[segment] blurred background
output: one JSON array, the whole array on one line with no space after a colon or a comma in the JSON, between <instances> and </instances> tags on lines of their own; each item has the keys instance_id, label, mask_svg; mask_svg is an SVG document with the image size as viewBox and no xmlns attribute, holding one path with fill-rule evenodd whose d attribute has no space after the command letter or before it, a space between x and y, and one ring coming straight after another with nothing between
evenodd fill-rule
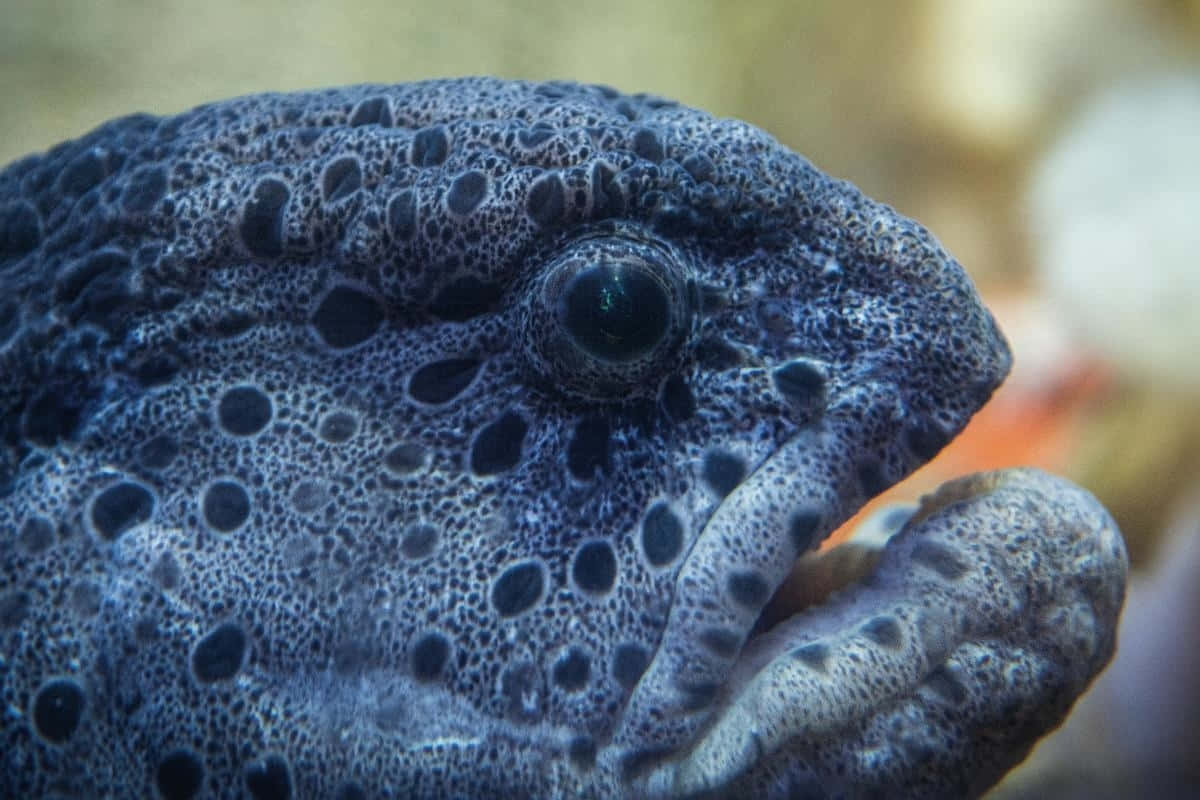
<instances>
[{"instance_id":1,"label":"blurred background","mask_svg":"<svg viewBox=\"0 0 1200 800\"><path fill-rule=\"evenodd\" d=\"M0 164L83 132L111 117L135 111L169 113L239 93L473 74L528 78L569 78L662 95L757 124L823 168L926 224L970 271L1010 337L1017 360L1013 376L957 443L888 496L912 499L953 474L1028 463L1066 474L1101 497L1125 532L1135 570L1118 659L1063 728L994 794L998 797L1112 797L1190 789L1200 777L1194 733L1200 728L1200 235L1200 0L910 0L872 4L828 0L733 2L608 0L598 5L452 0L423 4L379 0L342 4L216 0L189 2L0 0Z\"/></svg>"}]
</instances>

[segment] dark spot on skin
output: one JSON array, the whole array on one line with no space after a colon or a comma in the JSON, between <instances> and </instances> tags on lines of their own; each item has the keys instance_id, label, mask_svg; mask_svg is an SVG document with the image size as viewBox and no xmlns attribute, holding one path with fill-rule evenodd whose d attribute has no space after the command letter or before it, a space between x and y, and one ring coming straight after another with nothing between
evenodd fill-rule
<instances>
[{"instance_id":1,"label":"dark spot on skin","mask_svg":"<svg viewBox=\"0 0 1200 800\"><path fill-rule=\"evenodd\" d=\"M429 307L430 313L442 320L460 322L491 311L495 309L502 295L502 288L497 285L484 283L473 277L463 277L452 282L441 289Z\"/></svg>"},{"instance_id":2,"label":"dark spot on skin","mask_svg":"<svg viewBox=\"0 0 1200 800\"><path fill-rule=\"evenodd\" d=\"M825 671L830 652L828 646L819 642L814 642L797 648L791 651L791 656L812 669L823 672Z\"/></svg>"},{"instance_id":3,"label":"dark spot on skin","mask_svg":"<svg viewBox=\"0 0 1200 800\"><path fill-rule=\"evenodd\" d=\"M93 501L91 509L91 520L96 531L104 539L111 540L128 530L147 521L153 512L154 504L154 497L148 489L140 484L128 481L123 481L105 489Z\"/></svg>"},{"instance_id":4,"label":"dark spot on skin","mask_svg":"<svg viewBox=\"0 0 1200 800\"><path fill-rule=\"evenodd\" d=\"M122 211L132 216L149 212L165 194L167 186L166 172L162 165L154 164L137 169L132 175L121 196L120 203Z\"/></svg>"},{"instance_id":5,"label":"dark spot on skin","mask_svg":"<svg viewBox=\"0 0 1200 800\"><path fill-rule=\"evenodd\" d=\"M823 400L825 385L825 378L822 372L809 362L801 361L793 361L774 370L772 374L777 389L789 402L797 406L808 408L819 405Z\"/></svg>"},{"instance_id":6,"label":"dark spot on skin","mask_svg":"<svg viewBox=\"0 0 1200 800\"><path fill-rule=\"evenodd\" d=\"M426 364L416 370L409 381L409 393L415 399L421 402L434 405L448 402L456 397L468 387L478 372L481 365L480 360L468 358L455 358L437 361Z\"/></svg>"},{"instance_id":7,"label":"dark spot on skin","mask_svg":"<svg viewBox=\"0 0 1200 800\"><path fill-rule=\"evenodd\" d=\"M644 647L638 644L629 643L620 645L616 648L613 662L612 673L618 684L627 690L632 690L641 678L649 662L649 653Z\"/></svg>"},{"instance_id":8,"label":"dark spot on skin","mask_svg":"<svg viewBox=\"0 0 1200 800\"><path fill-rule=\"evenodd\" d=\"M681 375L673 375L664 382L661 398L663 408L672 419L678 423L686 421L694 415L696 408L695 399L687 383Z\"/></svg>"},{"instance_id":9,"label":"dark spot on skin","mask_svg":"<svg viewBox=\"0 0 1200 800\"><path fill-rule=\"evenodd\" d=\"M62 744L74 734L78 727L82 717L85 701L84 692L77 682L66 678L50 680L38 690L33 703L32 717L36 730L44 739L53 744Z\"/></svg>"},{"instance_id":10,"label":"dark spot on skin","mask_svg":"<svg viewBox=\"0 0 1200 800\"><path fill-rule=\"evenodd\" d=\"M270 756L262 761L251 764L245 770L245 780L247 789L254 800L290 800L292 793L292 785L288 766L285 760L278 756Z\"/></svg>"},{"instance_id":11,"label":"dark spot on skin","mask_svg":"<svg viewBox=\"0 0 1200 800\"><path fill-rule=\"evenodd\" d=\"M681 682L677 687L681 695L681 707L688 712L695 712L710 707L715 700L719 691L719 684L712 682L691 683Z\"/></svg>"},{"instance_id":12,"label":"dark spot on skin","mask_svg":"<svg viewBox=\"0 0 1200 800\"><path fill-rule=\"evenodd\" d=\"M586 592L601 593L611 590L616 579L617 567L615 555L611 546L607 541L592 541L581 546L577 552L572 565L572 575L577 585Z\"/></svg>"},{"instance_id":13,"label":"dark spot on skin","mask_svg":"<svg viewBox=\"0 0 1200 800\"><path fill-rule=\"evenodd\" d=\"M583 419L575 428L567 447L567 466L572 475L580 481L589 481L596 477L597 472L607 472L611 469L610 448L610 428L606 419L599 417L591 417Z\"/></svg>"},{"instance_id":14,"label":"dark spot on skin","mask_svg":"<svg viewBox=\"0 0 1200 800\"><path fill-rule=\"evenodd\" d=\"M637 156L651 162L657 163L663 160L665 153L663 145L657 133L652 129L641 127L635 130L632 139L632 149Z\"/></svg>"},{"instance_id":15,"label":"dark spot on skin","mask_svg":"<svg viewBox=\"0 0 1200 800\"><path fill-rule=\"evenodd\" d=\"M171 356L164 354L156 354L148 357L138 364L134 371L134 377L143 388L150 388L167 384L174 379L180 367L177 361Z\"/></svg>"},{"instance_id":16,"label":"dark spot on skin","mask_svg":"<svg viewBox=\"0 0 1200 800\"><path fill-rule=\"evenodd\" d=\"M449 211L460 216L464 216L475 210L483 201L486 196L488 188L488 181L486 176L483 172L476 170L471 170L460 175L453 179L446 195L446 204Z\"/></svg>"},{"instance_id":17,"label":"dark spot on skin","mask_svg":"<svg viewBox=\"0 0 1200 800\"><path fill-rule=\"evenodd\" d=\"M770 590L766 580L760 575L754 572L743 571L732 573L729 577L727 583L728 592L733 599L742 606L757 611L768 598Z\"/></svg>"},{"instance_id":18,"label":"dark spot on skin","mask_svg":"<svg viewBox=\"0 0 1200 800\"><path fill-rule=\"evenodd\" d=\"M383 97L373 97L362 101L355 109L348 124L352 127L375 124L385 127L392 126L392 116L387 99Z\"/></svg>"},{"instance_id":19,"label":"dark spot on skin","mask_svg":"<svg viewBox=\"0 0 1200 800\"><path fill-rule=\"evenodd\" d=\"M554 136L555 132L553 128L534 125L534 126L522 129L518 132L517 136L519 144L524 148L529 149L533 149L544 143Z\"/></svg>"},{"instance_id":20,"label":"dark spot on skin","mask_svg":"<svg viewBox=\"0 0 1200 800\"><path fill-rule=\"evenodd\" d=\"M532 608L541 597L544 585L543 569L539 562L527 561L509 567L502 573L493 586L491 594L492 604L500 615L504 617L515 616Z\"/></svg>"},{"instance_id":21,"label":"dark spot on skin","mask_svg":"<svg viewBox=\"0 0 1200 800\"><path fill-rule=\"evenodd\" d=\"M680 554L683 543L683 524L665 502L658 502L650 508L642 524L642 539L643 549L649 562L656 567L661 567L670 563Z\"/></svg>"},{"instance_id":22,"label":"dark spot on skin","mask_svg":"<svg viewBox=\"0 0 1200 800\"><path fill-rule=\"evenodd\" d=\"M408 559L417 560L427 557L433 552L438 540L438 529L431 525L426 523L413 523L406 528L402 538L400 548L403 555Z\"/></svg>"},{"instance_id":23,"label":"dark spot on skin","mask_svg":"<svg viewBox=\"0 0 1200 800\"><path fill-rule=\"evenodd\" d=\"M281 255L282 249L283 211L290 197L290 191L282 181L274 178L266 178L257 184L244 210L240 230L241 237L248 250L254 255L266 258L271 258Z\"/></svg>"},{"instance_id":24,"label":"dark spot on skin","mask_svg":"<svg viewBox=\"0 0 1200 800\"><path fill-rule=\"evenodd\" d=\"M922 460L927 461L935 457L944 447L948 442L950 437L934 423L929 421L918 421L907 428L903 433L904 440L910 450Z\"/></svg>"},{"instance_id":25,"label":"dark spot on skin","mask_svg":"<svg viewBox=\"0 0 1200 800\"><path fill-rule=\"evenodd\" d=\"M912 560L934 571L946 580L954 581L962 577L967 571L967 567L952 549L945 545L926 539L921 539L916 542L911 552Z\"/></svg>"},{"instance_id":26,"label":"dark spot on skin","mask_svg":"<svg viewBox=\"0 0 1200 800\"><path fill-rule=\"evenodd\" d=\"M375 298L355 288L343 285L333 288L324 298L313 315L312 324L323 340L332 348L343 349L360 344L373 336L378 330L384 318L383 310Z\"/></svg>"},{"instance_id":27,"label":"dark spot on skin","mask_svg":"<svg viewBox=\"0 0 1200 800\"><path fill-rule=\"evenodd\" d=\"M707 628L699 635L699 641L713 653L723 658L730 658L736 655L741 646L743 636L735 631L719 628Z\"/></svg>"},{"instance_id":28,"label":"dark spot on skin","mask_svg":"<svg viewBox=\"0 0 1200 800\"><path fill-rule=\"evenodd\" d=\"M0 628L15 628L27 617L32 600L28 592L13 590L0 595Z\"/></svg>"},{"instance_id":29,"label":"dark spot on skin","mask_svg":"<svg viewBox=\"0 0 1200 800\"><path fill-rule=\"evenodd\" d=\"M928 676L925 681L926 686L946 702L955 706L960 705L968 699L968 691L960 679L950 667L943 664L935 668Z\"/></svg>"},{"instance_id":30,"label":"dark spot on skin","mask_svg":"<svg viewBox=\"0 0 1200 800\"><path fill-rule=\"evenodd\" d=\"M384 456L384 465L391 472L397 475L407 475L419 470L425 463L425 452L420 446L413 444L400 444L391 448Z\"/></svg>"},{"instance_id":31,"label":"dark spot on skin","mask_svg":"<svg viewBox=\"0 0 1200 800\"><path fill-rule=\"evenodd\" d=\"M520 461L524 437L528 430L528 425L521 416L514 412L510 411L480 430L471 446L470 457L470 467L475 474L481 476L493 475L514 468Z\"/></svg>"},{"instance_id":32,"label":"dark spot on skin","mask_svg":"<svg viewBox=\"0 0 1200 800\"><path fill-rule=\"evenodd\" d=\"M568 743L568 756L572 763L581 768L590 769L595 763L597 747L594 739L588 736L576 736Z\"/></svg>"},{"instance_id":33,"label":"dark spot on skin","mask_svg":"<svg viewBox=\"0 0 1200 800\"><path fill-rule=\"evenodd\" d=\"M710 182L715 171L715 166L711 160L704 153L693 153L684 158L681 165L691 176L697 183Z\"/></svg>"},{"instance_id":34,"label":"dark spot on skin","mask_svg":"<svg viewBox=\"0 0 1200 800\"><path fill-rule=\"evenodd\" d=\"M443 669L449 658L450 652L450 645L446 637L438 633L428 633L417 639L411 650L410 661L413 674L416 679L422 681L431 681L440 677Z\"/></svg>"},{"instance_id":35,"label":"dark spot on skin","mask_svg":"<svg viewBox=\"0 0 1200 800\"><path fill-rule=\"evenodd\" d=\"M263 429L271 419L273 412L271 401L260 389L249 386L240 386L229 390L223 395L218 405L218 419L222 427L230 434L242 436L254 435Z\"/></svg>"},{"instance_id":36,"label":"dark spot on skin","mask_svg":"<svg viewBox=\"0 0 1200 800\"><path fill-rule=\"evenodd\" d=\"M240 335L251 329L258 321L254 313L241 309L232 309L223 313L213 324L213 332L221 337L232 338Z\"/></svg>"},{"instance_id":37,"label":"dark spot on skin","mask_svg":"<svg viewBox=\"0 0 1200 800\"><path fill-rule=\"evenodd\" d=\"M401 240L408 240L414 236L417 226L417 207L416 196L413 190L407 189L392 196L388 203L386 211L389 227L395 237Z\"/></svg>"},{"instance_id":38,"label":"dark spot on skin","mask_svg":"<svg viewBox=\"0 0 1200 800\"><path fill-rule=\"evenodd\" d=\"M788 532L796 550L797 555L806 552L813 546L820 527L821 517L819 513L814 511L797 511L790 519Z\"/></svg>"},{"instance_id":39,"label":"dark spot on skin","mask_svg":"<svg viewBox=\"0 0 1200 800\"><path fill-rule=\"evenodd\" d=\"M738 457L728 452L720 450L708 451L704 458L702 474L703 479L718 496L723 498L729 495L744 479L746 472L746 467L744 461Z\"/></svg>"},{"instance_id":40,"label":"dark spot on skin","mask_svg":"<svg viewBox=\"0 0 1200 800\"><path fill-rule=\"evenodd\" d=\"M247 638L241 627L233 623L224 623L202 638L193 652L191 662L196 679L203 683L209 683L232 678L241 667L247 647Z\"/></svg>"},{"instance_id":41,"label":"dark spot on skin","mask_svg":"<svg viewBox=\"0 0 1200 800\"><path fill-rule=\"evenodd\" d=\"M568 692L579 691L585 687L590 677L590 660L586 653L576 648L572 648L554 664L552 672L553 682Z\"/></svg>"},{"instance_id":42,"label":"dark spot on skin","mask_svg":"<svg viewBox=\"0 0 1200 800\"><path fill-rule=\"evenodd\" d=\"M556 173L550 172L537 179L530 187L526 202L526 210L530 218L540 227L545 228L555 226L562 221L566 207L566 193L561 177Z\"/></svg>"},{"instance_id":43,"label":"dark spot on skin","mask_svg":"<svg viewBox=\"0 0 1200 800\"><path fill-rule=\"evenodd\" d=\"M358 428L358 420L356 416L346 412L336 411L327 415L321 420L317 434L324 440L333 444L342 444L354 436Z\"/></svg>"},{"instance_id":44,"label":"dark spot on skin","mask_svg":"<svg viewBox=\"0 0 1200 800\"><path fill-rule=\"evenodd\" d=\"M38 555L52 546L54 539L54 530L50 521L41 516L35 516L27 519L23 524L17 537L18 542L26 553L32 555Z\"/></svg>"},{"instance_id":45,"label":"dark spot on skin","mask_svg":"<svg viewBox=\"0 0 1200 800\"><path fill-rule=\"evenodd\" d=\"M441 125L422 129L413 136L410 154L410 162L416 167L430 167L442 164L448 156L450 145L448 133Z\"/></svg>"},{"instance_id":46,"label":"dark spot on skin","mask_svg":"<svg viewBox=\"0 0 1200 800\"><path fill-rule=\"evenodd\" d=\"M509 667L501 674L501 691L507 702L506 716L513 721L523 723L535 723L541 721L543 704L546 693L542 671L537 665L527 662L520 662Z\"/></svg>"},{"instance_id":47,"label":"dark spot on skin","mask_svg":"<svg viewBox=\"0 0 1200 800\"><path fill-rule=\"evenodd\" d=\"M204 777L204 767L199 757L190 751L179 749L171 752L160 761L155 773L155 784L163 800L189 800L197 795L202 785Z\"/></svg>"},{"instance_id":48,"label":"dark spot on skin","mask_svg":"<svg viewBox=\"0 0 1200 800\"><path fill-rule=\"evenodd\" d=\"M873 461L864 461L857 466L857 476L864 492L868 498L872 498L886 490L891 484L885 476L881 465Z\"/></svg>"},{"instance_id":49,"label":"dark spot on skin","mask_svg":"<svg viewBox=\"0 0 1200 800\"><path fill-rule=\"evenodd\" d=\"M323 174L322 187L326 203L332 204L350 196L362 186L362 170L358 160L354 157L346 156L334 160L327 166Z\"/></svg>"},{"instance_id":50,"label":"dark spot on skin","mask_svg":"<svg viewBox=\"0 0 1200 800\"><path fill-rule=\"evenodd\" d=\"M879 645L890 648L899 648L902 642L901 630L896 620L889 616L876 616L864 624L860 629L867 638Z\"/></svg>"},{"instance_id":51,"label":"dark spot on skin","mask_svg":"<svg viewBox=\"0 0 1200 800\"><path fill-rule=\"evenodd\" d=\"M26 409L22 425L24 437L32 443L44 447L53 447L59 440L70 438L79 421L80 408L77 404L53 389L45 389L37 394Z\"/></svg>"},{"instance_id":52,"label":"dark spot on skin","mask_svg":"<svg viewBox=\"0 0 1200 800\"><path fill-rule=\"evenodd\" d=\"M0 209L0 257L17 258L33 250L41 240L40 219L33 207L27 203L22 201L7 204Z\"/></svg>"}]
</instances>

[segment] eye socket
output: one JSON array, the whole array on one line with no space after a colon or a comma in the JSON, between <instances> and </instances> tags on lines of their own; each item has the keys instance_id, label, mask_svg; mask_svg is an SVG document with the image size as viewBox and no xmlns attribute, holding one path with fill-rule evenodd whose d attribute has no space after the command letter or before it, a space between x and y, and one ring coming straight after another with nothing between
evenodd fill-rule
<instances>
[{"instance_id":1,"label":"eye socket","mask_svg":"<svg viewBox=\"0 0 1200 800\"><path fill-rule=\"evenodd\" d=\"M670 320L669 298L660 283L640 265L618 262L607 262L585 268L567 285L561 308L560 322L578 345L597 358L618 362L632 361L652 350L667 332Z\"/></svg>"},{"instance_id":2,"label":"eye socket","mask_svg":"<svg viewBox=\"0 0 1200 800\"><path fill-rule=\"evenodd\" d=\"M527 364L544 385L562 393L590 400L653 396L663 378L679 367L688 353L696 327L697 296L687 260L670 246L635 231L599 232L573 240L541 264L522 289L521 310L522 344Z\"/></svg>"}]
</instances>

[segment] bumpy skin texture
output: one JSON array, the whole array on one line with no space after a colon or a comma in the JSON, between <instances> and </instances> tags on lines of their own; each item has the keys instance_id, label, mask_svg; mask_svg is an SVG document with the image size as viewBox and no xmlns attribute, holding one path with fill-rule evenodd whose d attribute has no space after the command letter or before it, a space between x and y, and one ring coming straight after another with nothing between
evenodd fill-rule
<instances>
[{"instance_id":1,"label":"bumpy skin texture","mask_svg":"<svg viewBox=\"0 0 1200 800\"><path fill-rule=\"evenodd\" d=\"M1119 535L1089 495L1037 472L979 480L923 514L893 541L869 583L748 640L759 612L794 562L865 501L937 453L1007 374L1008 348L962 270L921 227L823 174L755 128L659 100L595 87L472 79L240 98L168 118L129 116L0 172L0 696L0 796L331 797L572 796L955 796L984 790L1060 718L1111 654L1126 565Z\"/></svg>"}]
</instances>

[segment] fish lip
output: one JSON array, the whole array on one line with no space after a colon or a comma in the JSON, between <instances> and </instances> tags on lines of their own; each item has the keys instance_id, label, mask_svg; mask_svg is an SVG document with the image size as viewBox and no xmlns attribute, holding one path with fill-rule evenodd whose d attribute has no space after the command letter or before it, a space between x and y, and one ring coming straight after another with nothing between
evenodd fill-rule
<instances>
[{"instance_id":1,"label":"fish lip","mask_svg":"<svg viewBox=\"0 0 1200 800\"><path fill-rule=\"evenodd\" d=\"M1035 469L1014 469L955 478L927 495L860 580L747 641L722 688L720 705L695 741L645 780L662 796L733 796L778 774L771 765L789 764L821 785L845 787L846 779L899 787L903 796L924 796L929 775L920 761L909 763L901 777L859 762L856 775L843 774L840 753L868 748L884 728L898 736L890 710L898 699L912 712L915 727L895 744L941 748L947 735L951 761L933 777L937 786L976 786L970 797L991 786L1064 718L1071 703L1048 702L1044 682L1023 683L1021 665L1030 657L1058 665L1047 672L1056 692L1076 700L1112 656L1129 561L1116 524L1089 492ZM998 725L996 714L1003 702L1005 716L1028 720L1017 727ZM1000 766L981 772L974 768L985 762Z\"/></svg>"},{"instance_id":2,"label":"fish lip","mask_svg":"<svg viewBox=\"0 0 1200 800\"><path fill-rule=\"evenodd\" d=\"M794 642L789 644L784 633L790 623L808 612L818 609L839 593L868 585L881 558L887 538L880 541L863 541L852 538L827 548L805 553L795 559L789 572L772 594L747 635L723 684L717 704L717 713L767 664L786 650L795 646ZM814 578L825 583L815 591L806 581ZM892 534L896 535L906 528L907 524Z\"/></svg>"},{"instance_id":3,"label":"fish lip","mask_svg":"<svg viewBox=\"0 0 1200 800\"><path fill-rule=\"evenodd\" d=\"M896 504L890 510L903 509L906 515L902 524L892 530L869 529L870 519L862 521L844 541L832 546L803 553L794 560L790 571L774 590L749 631L722 688L721 700L731 698L763 666L789 646L780 638L779 629L809 611L818 609L838 594L871 584L887 543L939 512L959 504L964 504L1004 486L1006 472L990 472L958 477L948 481L914 503ZM807 583L797 584L814 577L824 585L815 588Z\"/></svg>"}]
</instances>

